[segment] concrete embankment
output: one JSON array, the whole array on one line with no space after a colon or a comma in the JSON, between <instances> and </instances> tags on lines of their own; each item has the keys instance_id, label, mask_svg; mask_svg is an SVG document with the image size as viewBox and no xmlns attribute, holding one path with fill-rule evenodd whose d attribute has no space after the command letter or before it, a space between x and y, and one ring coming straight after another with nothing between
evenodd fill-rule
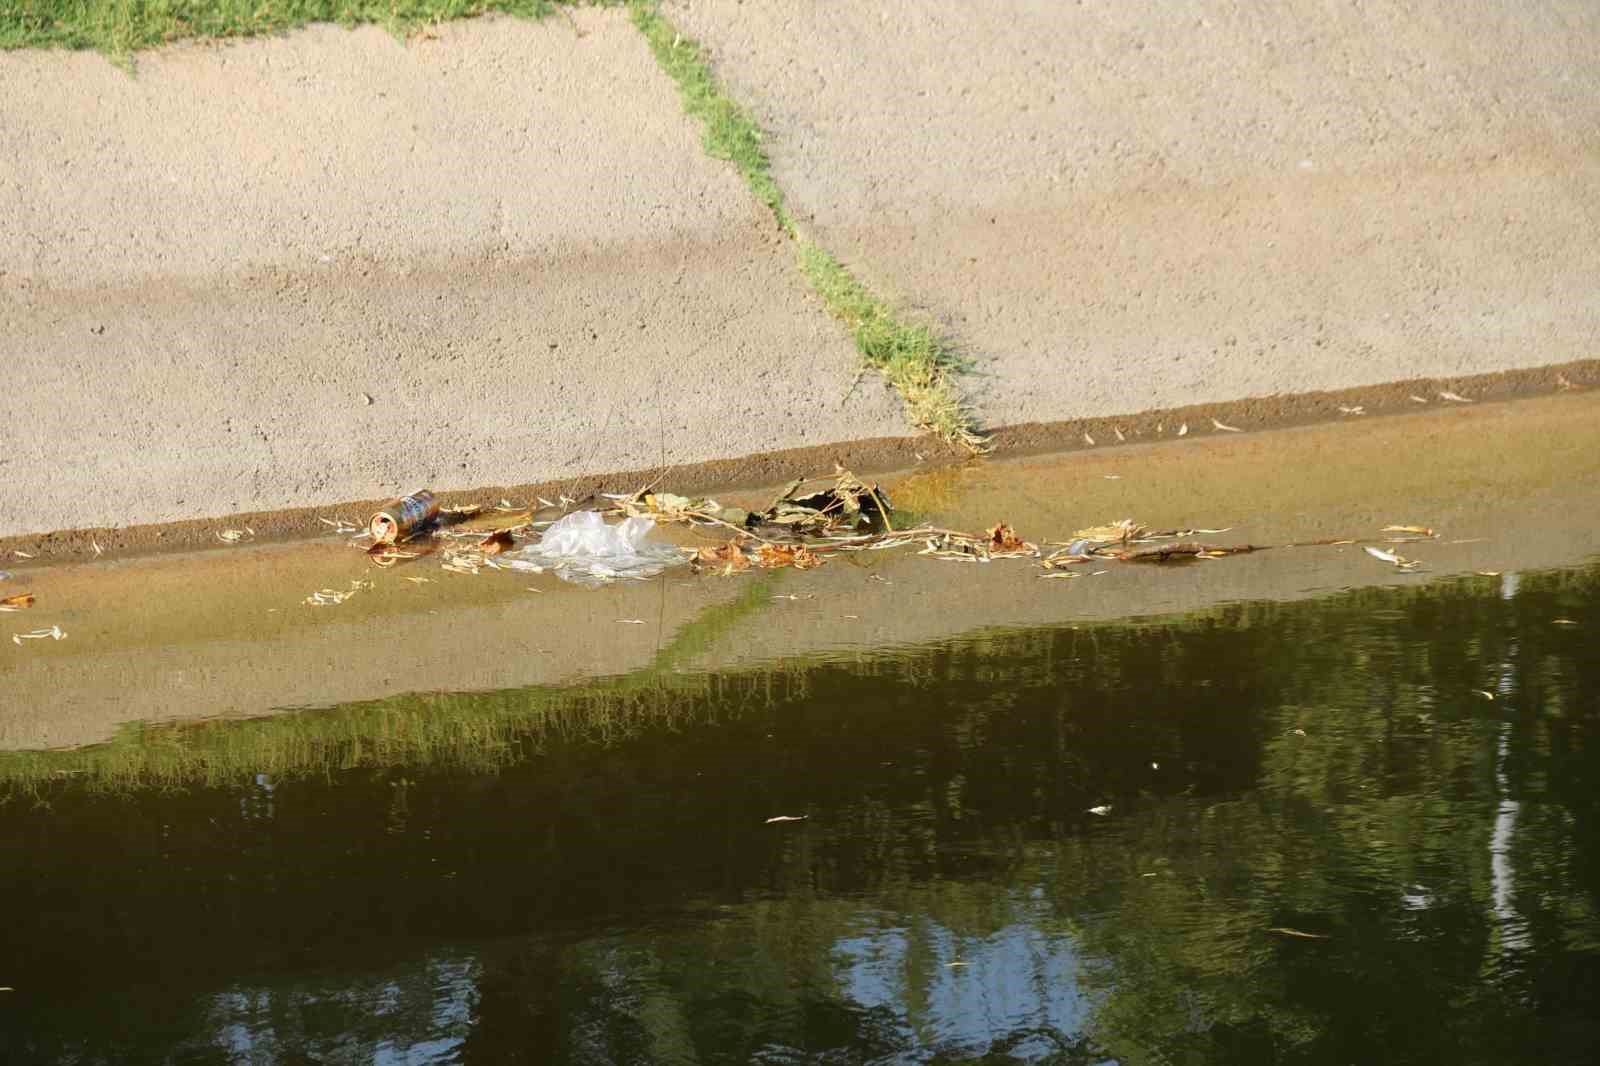
<instances>
[{"instance_id":1,"label":"concrete embankment","mask_svg":"<svg viewBox=\"0 0 1600 1066\"><path fill-rule=\"evenodd\" d=\"M859 380L850 340L797 275L790 245L729 166L703 154L699 131L624 12L584 10L540 23L485 18L409 38L326 27L233 45L185 44L139 55L136 78L89 54L9 53L0 56L0 352L12 414L0 421L0 537L330 505L430 484L442 490L521 484L911 434L896 397L874 377ZM766 127L774 174L803 228L878 290L937 323L977 364L965 385L986 427L1105 417L1189 405L1260 399L1260 425L1305 393L1425 379L1446 390L1466 376L1591 360L1600 325L1600 11L1563 4L1372 3L1336 9L1302 0L1261 11L1227 4L674 2L662 10L707 46L715 71ZM1412 389L1378 390L1366 408L1408 407Z\"/></svg>"}]
</instances>

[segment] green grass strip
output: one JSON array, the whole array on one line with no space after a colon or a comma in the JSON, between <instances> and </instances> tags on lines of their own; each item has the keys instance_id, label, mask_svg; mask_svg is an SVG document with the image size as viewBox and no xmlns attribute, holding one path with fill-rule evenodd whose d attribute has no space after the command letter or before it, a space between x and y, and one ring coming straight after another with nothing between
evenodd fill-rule
<instances>
[{"instance_id":1,"label":"green grass strip","mask_svg":"<svg viewBox=\"0 0 1600 1066\"><path fill-rule=\"evenodd\" d=\"M782 193L770 173L770 162L763 147L764 134L742 107L724 92L711 70L699 43L680 34L661 14L654 3L636 2L629 4L633 24L642 32L660 66L677 83L686 112L704 124L703 147L711 157L733 163L759 201L771 209L784 233L794 236L794 223L784 204Z\"/></svg>"},{"instance_id":2,"label":"green grass strip","mask_svg":"<svg viewBox=\"0 0 1600 1066\"><path fill-rule=\"evenodd\" d=\"M138 50L186 38L228 38L280 32L315 22L336 23L347 27L364 23L379 24L401 33L427 24L497 12L536 19L550 14L556 7L552 0L0 0L0 49L37 48L94 49L121 60Z\"/></svg>"},{"instance_id":3,"label":"green grass strip","mask_svg":"<svg viewBox=\"0 0 1600 1066\"><path fill-rule=\"evenodd\" d=\"M748 113L727 93L713 72L704 46L676 29L653 0L631 0L630 11L634 23L647 40L660 66L678 85L686 112L704 124L703 144L709 156L733 163L757 199L771 209L781 229L797 241L801 270L830 313L847 325L866 364L881 373L900 393L913 423L974 451L983 451L984 441L976 429L972 412L962 401L952 378L970 367L929 325L907 321L856 277L828 251L797 232L797 226L771 173L762 130Z\"/></svg>"},{"instance_id":4,"label":"green grass strip","mask_svg":"<svg viewBox=\"0 0 1600 1066\"><path fill-rule=\"evenodd\" d=\"M975 430L973 417L951 382L955 374L969 370L968 363L949 347L929 325L902 320L886 302L873 293L826 249L803 237L798 242L801 271L832 314L846 324L863 358L899 391L915 423L938 434L946 440L978 452L986 449L984 438Z\"/></svg>"}]
</instances>

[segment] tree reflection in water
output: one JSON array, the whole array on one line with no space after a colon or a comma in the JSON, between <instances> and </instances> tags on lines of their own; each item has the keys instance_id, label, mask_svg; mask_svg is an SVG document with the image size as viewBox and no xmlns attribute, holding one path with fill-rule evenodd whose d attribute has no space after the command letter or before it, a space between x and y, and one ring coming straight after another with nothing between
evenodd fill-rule
<instances>
[{"instance_id":1,"label":"tree reflection in water","mask_svg":"<svg viewBox=\"0 0 1600 1066\"><path fill-rule=\"evenodd\" d=\"M106 792L69 781L0 807L8 848L0 899L15 916L0 935L0 980L13 985L0 1032L9 1061L829 1062L1590 1062L1600 1047L1590 993L1599 978L1600 652L1600 570L1526 575L1515 588L1480 578L1292 604L1244 604L1180 620L981 635L943 645L798 666L767 704L707 694L702 715L616 744L532 742L493 774L410 763L240 781L239 786Z\"/></svg>"}]
</instances>

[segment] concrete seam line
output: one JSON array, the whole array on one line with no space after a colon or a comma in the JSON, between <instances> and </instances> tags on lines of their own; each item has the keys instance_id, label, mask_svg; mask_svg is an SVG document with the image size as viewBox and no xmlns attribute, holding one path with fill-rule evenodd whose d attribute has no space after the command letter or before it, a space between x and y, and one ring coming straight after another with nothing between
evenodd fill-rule
<instances>
[{"instance_id":1,"label":"concrete seam line","mask_svg":"<svg viewBox=\"0 0 1600 1066\"><path fill-rule=\"evenodd\" d=\"M783 192L772 176L763 130L717 79L702 43L682 33L661 12L657 0L630 0L630 15L663 71L677 86L685 112L704 126L702 145L709 156L733 164L757 200L769 208L782 232L795 241L800 271L829 312L847 327L864 362L897 388L911 423L976 453L987 450L987 440L978 432L975 414L954 385L953 377L971 366L930 324L908 321L833 255L801 231L785 203Z\"/></svg>"}]
</instances>

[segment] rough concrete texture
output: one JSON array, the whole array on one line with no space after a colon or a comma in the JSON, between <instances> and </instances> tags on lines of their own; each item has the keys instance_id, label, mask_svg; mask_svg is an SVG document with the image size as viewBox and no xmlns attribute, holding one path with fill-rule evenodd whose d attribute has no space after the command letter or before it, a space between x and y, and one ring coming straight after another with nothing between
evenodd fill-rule
<instances>
[{"instance_id":1,"label":"rough concrete texture","mask_svg":"<svg viewBox=\"0 0 1600 1066\"><path fill-rule=\"evenodd\" d=\"M12 396L0 428L0 535L73 527L153 522L364 498L417 487L458 488L698 460L907 431L897 400L876 380L851 385L858 362L848 339L807 291L771 219L727 165L707 158L675 92L622 12L582 10L538 24L499 18L450 24L403 42L378 29L322 28L230 46L187 45L139 55L136 78L92 54L0 54L0 366Z\"/></svg>"},{"instance_id":2,"label":"rough concrete texture","mask_svg":"<svg viewBox=\"0 0 1600 1066\"><path fill-rule=\"evenodd\" d=\"M767 128L775 175L804 225L877 286L939 320L982 366L973 393L989 425L1107 415L1182 404L1547 364L1594 355L1600 318L1600 6L1578 0L1377 0L1284 2L996 0L969 2L667 0L670 17L709 46L717 71Z\"/></svg>"}]
</instances>

